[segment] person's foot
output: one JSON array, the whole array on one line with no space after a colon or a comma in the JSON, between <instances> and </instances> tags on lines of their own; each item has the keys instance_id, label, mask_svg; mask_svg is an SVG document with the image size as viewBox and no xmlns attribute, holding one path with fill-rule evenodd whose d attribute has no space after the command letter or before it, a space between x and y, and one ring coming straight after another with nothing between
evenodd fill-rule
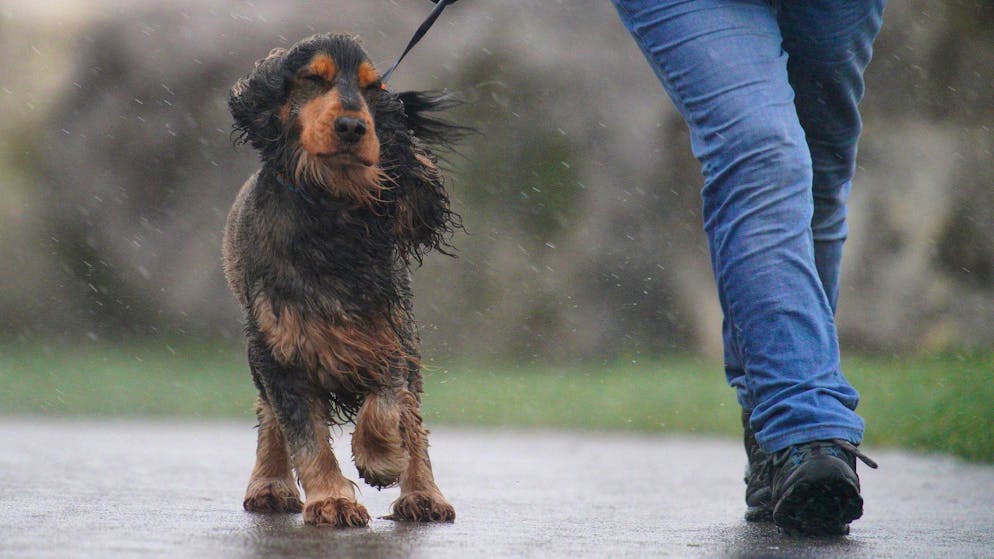
<instances>
[{"instance_id":1,"label":"person's foot","mask_svg":"<svg viewBox=\"0 0 994 559\"><path fill-rule=\"evenodd\" d=\"M773 512L770 482L770 473L772 462L772 457L760 448L749 422L750 412L743 411L741 416L744 435L744 444L748 462L746 468L744 480L746 484L745 500L747 507L744 520L751 522L771 521Z\"/></svg>"},{"instance_id":2,"label":"person's foot","mask_svg":"<svg viewBox=\"0 0 994 559\"><path fill-rule=\"evenodd\" d=\"M817 535L844 535L849 533L849 523L862 516L863 506L856 466L857 457L873 469L877 464L859 452L854 445L846 441L836 439L810 442L786 448L773 454L771 481L774 523L789 534Z\"/></svg>"}]
</instances>

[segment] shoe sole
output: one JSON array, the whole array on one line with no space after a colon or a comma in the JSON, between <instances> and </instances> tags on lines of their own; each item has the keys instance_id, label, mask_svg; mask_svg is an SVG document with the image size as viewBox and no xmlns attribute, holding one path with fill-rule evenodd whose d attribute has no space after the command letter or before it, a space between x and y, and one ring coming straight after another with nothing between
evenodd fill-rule
<instances>
[{"instance_id":1,"label":"shoe sole","mask_svg":"<svg viewBox=\"0 0 994 559\"><path fill-rule=\"evenodd\" d=\"M747 487L746 498L747 509L745 515L745 520L749 522L766 522L771 521L773 516L772 497L772 492L768 486L750 492ZM758 504L749 504L751 502Z\"/></svg>"},{"instance_id":2,"label":"shoe sole","mask_svg":"<svg viewBox=\"0 0 994 559\"><path fill-rule=\"evenodd\" d=\"M773 511L773 519L775 524L789 534L821 536L836 536L849 534L849 523L861 517L863 510L863 500L857 487L843 477L829 476L819 479L798 480L790 491L780 498Z\"/></svg>"},{"instance_id":3,"label":"shoe sole","mask_svg":"<svg viewBox=\"0 0 994 559\"><path fill-rule=\"evenodd\" d=\"M745 515L745 520L748 522L768 522L773 520L773 511L769 505L763 505L759 506L755 506L747 507Z\"/></svg>"}]
</instances>

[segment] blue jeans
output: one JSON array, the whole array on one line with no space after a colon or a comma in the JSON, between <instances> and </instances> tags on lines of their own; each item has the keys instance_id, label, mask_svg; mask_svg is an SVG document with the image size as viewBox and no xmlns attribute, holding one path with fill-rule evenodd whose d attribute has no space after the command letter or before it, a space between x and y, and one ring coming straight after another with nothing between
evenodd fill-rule
<instances>
[{"instance_id":1,"label":"blue jeans","mask_svg":"<svg viewBox=\"0 0 994 559\"><path fill-rule=\"evenodd\" d=\"M859 395L841 373L835 316L842 245L847 235L846 204L855 168L856 146L861 127L857 105L863 94L863 72L871 56L873 41L880 27L885 0L613 0L621 17L689 126L692 149L704 173L703 217L724 319L723 332L727 378L750 417L760 445L767 453L812 440L840 438L859 444L864 430L861 418L855 412Z\"/></svg>"}]
</instances>

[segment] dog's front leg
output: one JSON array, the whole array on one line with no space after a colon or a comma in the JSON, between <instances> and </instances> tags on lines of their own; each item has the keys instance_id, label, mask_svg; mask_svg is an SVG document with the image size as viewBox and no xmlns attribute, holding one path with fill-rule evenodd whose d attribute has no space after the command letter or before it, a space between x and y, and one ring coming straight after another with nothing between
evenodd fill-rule
<instances>
[{"instance_id":1,"label":"dog's front leg","mask_svg":"<svg viewBox=\"0 0 994 559\"><path fill-rule=\"evenodd\" d=\"M278 363L267 347L258 341L250 349L253 361L262 365L259 370L265 392L285 436L298 477L306 495L303 509L304 521L309 524L342 527L366 526L371 519L365 507L356 501L354 484L343 475L331 447L322 398L310 382L303 370Z\"/></svg>"},{"instance_id":2,"label":"dog's front leg","mask_svg":"<svg viewBox=\"0 0 994 559\"><path fill-rule=\"evenodd\" d=\"M401 440L409 458L407 466L400 478L401 494L392 506L392 514L388 518L395 520L404 520L426 522L451 522L455 520L455 512L452 506L443 496L434 479L428 454L427 430L423 426L420 410L420 403L414 394L404 389L399 395Z\"/></svg>"},{"instance_id":3,"label":"dog's front leg","mask_svg":"<svg viewBox=\"0 0 994 559\"><path fill-rule=\"evenodd\" d=\"M369 485L379 488L389 487L397 483L409 460L400 432L401 410L393 390L388 389L367 395L355 420L356 427L351 440L353 458L359 474Z\"/></svg>"},{"instance_id":4,"label":"dog's front leg","mask_svg":"<svg viewBox=\"0 0 994 559\"><path fill-rule=\"evenodd\" d=\"M294 477L286 441L281 428L268 401L262 396L257 403L256 410L259 422L256 460L243 503L244 509L251 512L286 512L299 513L302 509L302 505Z\"/></svg>"}]
</instances>

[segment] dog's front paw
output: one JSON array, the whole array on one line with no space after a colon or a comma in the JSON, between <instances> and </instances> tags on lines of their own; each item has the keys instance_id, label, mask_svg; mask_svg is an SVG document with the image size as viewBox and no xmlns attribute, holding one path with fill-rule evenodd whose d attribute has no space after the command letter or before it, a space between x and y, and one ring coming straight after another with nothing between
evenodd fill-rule
<instances>
[{"instance_id":1,"label":"dog's front paw","mask_svg":"<svg viewBox=\"0 0 994 559\"><path fill-rule=\"evenodd\" d=\"M378 489L382 489L396 485L399 481L402 470L379 470L372 468L365 468L357 464L357 470L361 478L369 485Z\"/></svg>"},{"instance_id":2,"label":"dog's front paw","mask_svg":"<svg viewBox=\"0 0 994 559\"><path fill-rule=\"evenodd\" d=\"M331 497L306 502L303 511L305 523L320 526L329 526L341 528L350 527L362 527L368 525L370 517L365 507L354 500L345 498Z\"/></svg>"},{"instance_id":3,"label":"dog's front paw","mask_svg":"<svg viewBox=\"0 0 994 559\"><path fill-rule=\"evenodd\" d=\"M447 502L440 493L433 491L415 491L400 496L392 505L393 514L384 518L392 520L423 522L454 522L456 516L453 506Z\"/></svg>"},{"instance_id":4,"label":"dog's front paw","mask_svg":"<svg viewBox=\"0 0 994 559\"><path fill-rule=\"evenodd\" d=\"M243 503L244 510L251 512L276 513L299 513L302 509L302 505L297 488L289 480L271 478L255 479L249 483Z\"/></svg>"},{"instance_id":5,"label":"dog's front paw","mask_svg":"<svg viewBox=\"0 0 994 559\"><path fill-rule=\"evenodd\" d=\"M400 430L401 410L394 395L375 394L367 396L356 418L356 429L353 434L351 443L354 462L361 478L368 484L379 489L396 485L410 460L404 446Z\"/></svg>"}]
</instances>

